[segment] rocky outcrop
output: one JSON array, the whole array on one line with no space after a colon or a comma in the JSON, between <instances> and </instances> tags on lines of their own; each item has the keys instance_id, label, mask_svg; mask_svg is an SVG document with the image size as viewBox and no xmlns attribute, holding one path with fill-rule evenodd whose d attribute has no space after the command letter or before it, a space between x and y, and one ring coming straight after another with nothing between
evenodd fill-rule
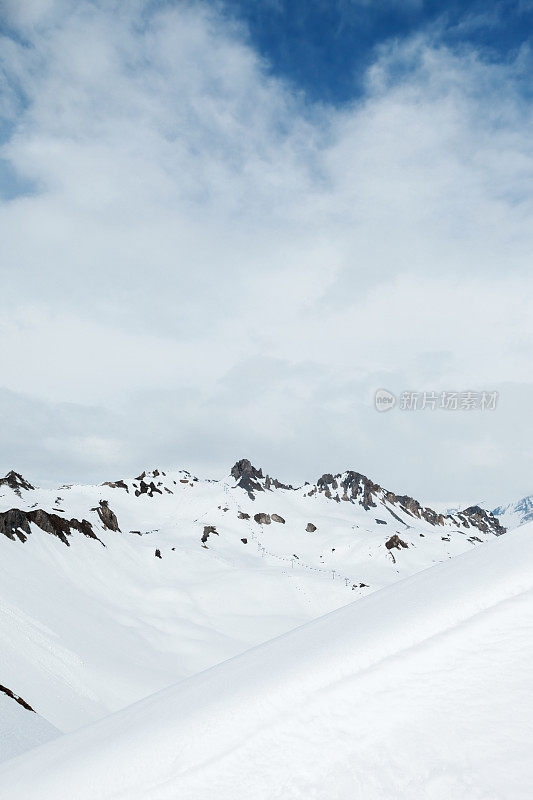
<instances>
[{"instance_id":1,"label":"rocky outcrop","mask_svg":"<svg viewBox=\"0 0 533 800\"><path fill-rule=\"evenodd\" d=\"M281 482L277 478L272 478L267 474L265 478L265 489L270 491L272 487L278 489L293 490L294 487L292 485L288 485Z\"/></svg>"},{"instance_id":2,"label":"rocky outcrop","mask_svg":"<svg viewBox=\"0 0 533 800\"><path fill-rule=\"evenodd\" d=\"M366 511L385 502L388 512L398 521L404 523L389 506L395 506L411 517L423 520L436 527L449 524L467 528L473 526L486 533L502 535L506 530L492 513L484 510L477 506L472 506L461 512L445 515L423 506L415 499L406 495L398 495L383 488L359 472L349 471L342 474L334 475L326 473L319 478L316 484L316 488L309 491L307 495L311 496L317 492L322 493L329 499L339 500L339 492L343 501L358 502Z\"/></svg>"},{"instance_id":3,"label":"rocky outcrop","mask_svg":"<svg viewBox=\"0 0 533 800\"><path fill-rule=\"evenodd\" d=\"M365 476L357 472L352 471L348 471L340 475L334 476L328 473L319 478L316 485L318 492L323 492L328 499L333 497L332 491L341 491L341 497L335 496L334 500L357 501L367 510L377 505L375 501L375 496L381 491L381 487L371 481Z\"/></svg>"},{"instance_id":4,"label":"rocky outcrop","mask_svg":"<svg viewBox=\"0 0 533 800\"><path fill-rule=\"evenodd\" d=\"M114 512L109 507L108 500L100 500L98 507L91 509L92 511L96 511L102 523L104 528L115 532L120 530L117 518Z\"/></svg>"},{"instance_id":5,"label":"rocky outcrop","mask_svg":"<svg viewBox=\"0 0 533 800\"><path fill-rule=\"evenodd\" d=\"M402 548L407 549L409 545L401 539L397 534L394 534L389 540L385 542L385 547L389 550L394 549L398 549L398 550Z\"/></svg>"},{"instance_id":6,"label":"rocky outcrop","mask_svg":"<svg viewBox=\"0 0 533 800\"><path fill-rule=\"evenodd\" d=\"M120 488L125 489L129 494L129 489L126 483L122 480L119 480L114 482L108 481L103 482L101 486L107 486L111 488Z\"/></svg>"},{"instance_id":7,"label":"rocky outcrop","mask_svg":"<svg viewBox=\"0 0 533 800\"><path fill-rule=\"evenodd\" d=\"M219 535L217 531L215 526L209 525L208 526L204 526L202 538L201 536L201 542L205 545L208 539L211 534Z\"/></svg>"},{"instance_id":8,"label":"rocky outcrop","mask_svg":"<svg viewBox=\"0 0 533 800\"><path fill-rule=\"evenodd\" d=\"M254 492L260 491L264 491L264 487L262 483L264 477L261 469L256 469L248 459L241 459L235 463L231 470L231 476L236 480L236 485L245 490L251 499L255 499Z\"/></svg>"},{"instance_id":9,"label":"rocky outcrop","mask_svg":"<svg viewBox=\"0 0 533 800\"><path fill-rule=\"evenodd\" d=\"M35 713L35 710L22 698L3 685L0 685L0 691L12 699L20 705L25 709L31 712Z\"/></svg>"},{"instance_id":10,"label":"rocky outcrop","mask_svg":"<svg viewBox=\"0 0 533 800\"><path fill-rule=\"evenodd\" d=\"M238 514L238 518L244 520L248 520L250 519L250 515L249 514L245 512L239 511Z\"/></svg>"},{"instance_id":11,"label":"rocky outcrop","mask_svg":"<svg viewBox=\"0 0 533 800\"><path fill-rule=\"evenodd\" d=\"M0 479L0 486L6 486L14 490L17 495L21 497L21 490L32 490L36 488L27 481L18 473L12 470L7 473L5 477Z\"/></svg>"},{"instance_id":12,"label":"rocky outcrop","mask_svg":"<svg viewBox=\"0 0 533 800\"><path fill-rule=\"evenodd\" d=\"M138 497L143 494L147 494L149 497L153 497L154 493L158 493L162 495L162 491L158 488L156 486L154 482L146 483L142 478L140 480L139 488L135 490L135 496Z\"/></svg>"},{"instance_id":13,"label":"rocky outcrop","mask_svg":"<svg viewBox=\"0 0 533 800\"><path fill-rule=\"evenodd\" d=\"M317 527L313 524L314 523L308 522L305 530L307 531L305 532L313 532L317 530Z\"/></svg>"},{"instance_id":14,"label":"rocky outcrop","mask_svg":"<svg viewBox=\"0 0 533 800\"><path fill-rule=\"evenodd\" d=\"M495 515L491 512L486 511L478 506L471 506L461 512L456 516L485 533L492 533L496 535L501 535L506 532L506 528L501 525Z\"/></svg>"},{"instance_id":15,"label":"rocky outcrop","mask_svg":"<svg viewBox=\"0 0 533 800\"><path fill-rule=\"evenodd\" d=\"M0 533L13 540L18 539L24 543L31 532L30 522L44 531L59 538L63 543L69 546L68 536L72 535L72 531L77 531L90 538L100 541L94 532L91 523L84 519L80 522L76 519L67 520L54 513L49 513L41 509L26 511L18 509L11 509L0 514Z\"/></svg>"},{"instance_id":16,"label":"rocky outcrop","mask_svg":"<svg viewBox=\"0 0 533 800\"><path fill-rule=\"evenodd\" d=\"M236 480L236 485L245 490L251 499L255 499L254 492L260 492L272 490L272 487L279 489L293 490L292 486L284 484L275 478L272 478L268 475L264 476L261 469L256 469L248 459L241 459L231 468L231 476Z\"/></svg>"},{"instance_id":17,"label":"rocky outcrop","mask_svg":"<svg viewBox=\"0 0 533 800\"><path fill-rule=\"evenodd\" d=\"M271 524L271 517L269 514L263 513L258 513L254 515L254 519L256 523L263 525L264 524L268 525Z\"/></svg>"},{"instance_id":18,"label":"rocky outcrop","mask_svg":"<svg viewBox=\"0 0 533 800\"><path fill-rule=\"evenodd\" d=\"M275 513L271 514L271 520L278 523L285 524L285 519L279 515Z\"/></svg>"}]
</instances>

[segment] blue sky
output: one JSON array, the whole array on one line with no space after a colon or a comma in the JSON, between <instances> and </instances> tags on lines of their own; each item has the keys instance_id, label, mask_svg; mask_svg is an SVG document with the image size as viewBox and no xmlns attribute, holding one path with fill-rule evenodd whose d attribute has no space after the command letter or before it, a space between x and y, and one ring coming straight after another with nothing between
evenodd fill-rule
<instances>
[{"instance_id":1,"label":"blue sky","mask_svg":"<svg viewBox=\"0 0 533 800\"><path fill-rule=\"evenodd\" d=\"M338 104L357 99L364 91L365 71L376 55L376 48L382 43L420 33L429 33L434 40L455 48L473 46L488 59L497 62L515 58L518 50L526 43L530 43L533 29L533 3L514 0L488 2L465 0L434 0L426 3L421 0L361 0L224 0L223 5L228 15L245 23L254 46L268 62L273 73L289 80L311 100Z\"/></svg>"},{"instance_id":2,"label":"blue sky","mask_svg":"<svg viewBox=\"0 0 533 800\"><path fill-rule=\"evenodd\" d=\"M471 502L491 496L495 504L531 491L533 319L529 299L533 293L533 106L531 96L531 4L476 4L157 2L146 0L0 0L0 112L4 135L0 148L0 270L0 418L0 470L16 469L33 481L107 480L166 465L220 475L242 456L292 484L352 467L393 490L429 501ZM378 387L394 391L500 391L499 407L491 413L374 411L373 398Z\"/></svg>"}]
</instances>

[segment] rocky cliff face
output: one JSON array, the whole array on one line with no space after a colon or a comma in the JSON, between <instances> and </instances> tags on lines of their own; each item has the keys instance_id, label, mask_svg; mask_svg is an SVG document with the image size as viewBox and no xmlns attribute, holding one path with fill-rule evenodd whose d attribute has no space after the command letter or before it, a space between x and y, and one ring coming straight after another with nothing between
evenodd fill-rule
<instances>
[{"instance_id":1,"label":"rocky cliff face","mask_svg":"<svg viewBox=\"0 0 533 800\"><path fill-rule=\"evenodd\" d=\"M68 538L73 532L77 531L90 538L100 541L94 532L91 523L84 519L80 521L76 519L67 520L57 514L51 513L38 509L26 511L18 509L10 509L0 514L0 534L13 540L17 539L24 542L31 533L30 523L33 523L42 530L57 537L65 544L69 546Z\"/></svg>"},{"instance_id":2,"label":"rocky cliff face","mask_svg":"<svg viewBox=\"0 0 533 800\"><path fill-rule=\"evenodd\" d=\"M0 478L0 486L6 486L14 490L19 497L22 490L32 490L35 488L18 473L12 470L3 478Z\"/></svg>"},{"instance_id":3,"label":"rocky cliff face","mask_svg":"<svg viewBox=\"0 0 533 800\"><path fill-rule=\"evenodd\" d=\"M255 499L254 492L259 492L268 491L273 488L280 489L294 489L289 485L285 485L275 478L272 478L268 475L264 476L261 469L256 469L248 459L241 459L232 467L231 474L236 481L236 485L245 490L251 499Z\"/></svg>"},{"instance_id":4,"label":"rocky cliff face","mask_svg":"<svg viewBox=\"0 0 533 800\"><path fill-rule=\"evenodd\" d=\"M389 506L388 510L394 517L394 513L390 506L395 506L414 518L424 520L434 526L453 525L465 528L474 527L483 532L490 532L496 535L501 535L506 531L494 514L477 506L471 506L460 512L445 515L423 506L415 499L406 495L399 495L385 489L362 474L354 471L349 471L336 475L326 473L318 479L315 486L308 490L308 495L322 493L329 499L339 502L343 501L356 502L366 510L378 507L378 505L385 503Z\"/></svg>"}]
</instances>

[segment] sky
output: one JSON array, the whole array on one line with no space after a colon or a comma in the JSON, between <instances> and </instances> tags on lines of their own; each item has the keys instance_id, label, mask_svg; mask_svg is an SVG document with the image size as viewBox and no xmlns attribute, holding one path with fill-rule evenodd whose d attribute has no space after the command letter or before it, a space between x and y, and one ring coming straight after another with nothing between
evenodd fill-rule
<instances>
[{"instance_id":1,"label":"sky","mask_svg":"<svg viewBox=\"0 0 533 800\"><path fill-rule=\"evenodd\" d=\"M238 458L247 457L273 476L297 484L329 472L357 469L387 488L428 502L500 503L533 492L533 324L529 301L533 291L532 3L335 0L229 0L194 2L90 0L0 0L0 470L15 469L37 483L110 480L153 468L188 468L200 475L223 476ZM497 408L401 408L415 392L420 406L424 393L498 392ZM398 403L383 414L373 401L378 388L394 392Z\"/></svg>"}]
</instances>

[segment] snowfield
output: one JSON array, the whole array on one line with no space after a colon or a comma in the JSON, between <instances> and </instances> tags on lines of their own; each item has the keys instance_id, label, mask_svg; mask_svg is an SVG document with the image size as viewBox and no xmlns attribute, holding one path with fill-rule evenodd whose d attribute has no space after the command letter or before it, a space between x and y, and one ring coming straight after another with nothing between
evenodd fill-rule
<instances>
[{"instance_id":1,"label":"snowfield","mask_svg":"<svg viewBox=\"0 0 533 800\"><path fill-rule=\"evenodd\" d=\"M10 697L0 691L0 752L3 760L7 760L60 735L60 731L54 728L51 724L35 713L26 709Z\"/></svg>"},{"instance_id":2,"label":"snowfield","mask_svg":"<svg viewBox=\"0 0 533 800\"><path fill-rule=\"evenodd\" d=\"M208 800L288 800L349 800L360 797L369 800L523 800L531 798L533 729L533 524L528 525L374 593L192 677L74 733L60 737L9 762L0 769L0 796L15 800Z\"/></svg>"}]
</instances>

